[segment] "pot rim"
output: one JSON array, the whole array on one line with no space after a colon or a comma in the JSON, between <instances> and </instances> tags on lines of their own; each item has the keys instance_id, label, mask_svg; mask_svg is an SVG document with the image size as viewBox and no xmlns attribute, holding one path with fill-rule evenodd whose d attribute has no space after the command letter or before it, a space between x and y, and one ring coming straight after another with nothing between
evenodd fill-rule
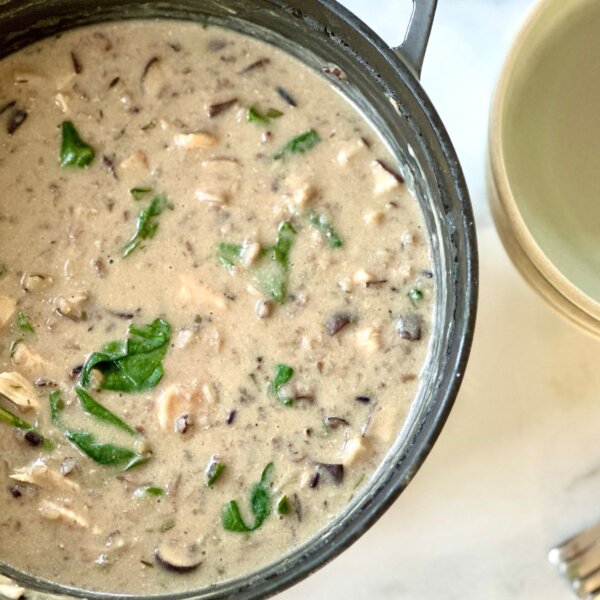
<instances>
[{"instance_id":1,"label":"pot rim","mask_svg":"<svg viewBox=\"0 0 600 600\"><path fill-rule=\"evenodd\" d=\"M352 515L342 528L334 522L326 529L333 532L329 541L307 552L302 552L302 545L281 561L271 564L254 573L198 590L147 596L92 592L53 583L54 593L93 600L141 599L182 600L214 600L218 598L255 599L268 597L285 590L325 565L347 548L375 523L398 497L412 479L424 461L438 437L450 413L463 378L473 338L478 298L478 257L475 224L467 187L457 155L442 121L409 65L365 23L335 0L315 0L350 26L393 67L395 73L416 101L433 133L430 138L439 146L443 171L438 177L448 179L440 182L440 186L451 183L446 190L460 208L460 222L455 225L459 241L463 243L464 255L459 256L465 283L460 287L455 315L449 315L453 320L454 352L449 353L446 371L453 374L449 385L438 390L435 406L431 406L406 456L396 456L390 470L393 474L369 501ZM9 575L37 590L43 584L43 591L48 592L48 581L27 577L10 567L3 570ZM312 538L308 543L312 543L318 538ZM402 470L398 467L402 458Z\"/></svg>"}]
</instances>

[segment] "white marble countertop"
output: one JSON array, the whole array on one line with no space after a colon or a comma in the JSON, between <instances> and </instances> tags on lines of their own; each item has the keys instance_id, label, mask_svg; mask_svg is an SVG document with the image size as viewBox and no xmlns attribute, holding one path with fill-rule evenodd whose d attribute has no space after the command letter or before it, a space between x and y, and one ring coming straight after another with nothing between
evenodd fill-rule
<instances>
[{"instance_id":1,"label":"white marble countertop","mask_svg":"<svg viewBox=\"0 0 600 600\"><path fill-rule=\"evenodd\" d=\"M600 343L585 336L557 315L526 285L508 259L493 228L485 195L484 168L488 111L492 91L507 48L532 0L440 0L423 73L423 84L438 109L456 147L468 181L478 225L481 266L480 305L475 339L467 374L453 412L436 446L410 486L373 528L340 557L303 582L279 596L277 600L291 600L344 598L350 600L454 600L568 600L574 597L547 562L547 549L582 527L600 519L600 402ZM343 0L343 4L356 13L392 45L400 43L411 6L410 0Z\"/></svg>"}]
</instances>

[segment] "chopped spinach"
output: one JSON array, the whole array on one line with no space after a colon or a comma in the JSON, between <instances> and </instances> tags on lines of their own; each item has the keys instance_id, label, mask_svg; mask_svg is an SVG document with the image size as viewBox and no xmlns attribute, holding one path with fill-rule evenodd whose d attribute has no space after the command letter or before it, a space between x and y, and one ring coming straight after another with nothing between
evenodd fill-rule
<instances>
[{"instance_id":1,"label":"chopped spinach","mask_svg":"<svg viewBox=\"0 0 600 600\"><path fill-rule=\"evenodd\" d=\"M171 326L165 321L159 318L149 324L140 326L130 325L127 340L110 342L104 346L100 352L95 352L88 357L81 372L81 385L85 388L89 387L91 370L95 368L103 372L102 388L116 391L131 392L138 392L153 388L160 382L164 373L162 361L166 353L171 336Z\"/></svg>"},{"instance_id":2,"label":"chopped spinach","mask_svg":"<svg viewBox=\"0 0 600 600\"><path fill-rule=\"evenodd\" d=\"M278 514L285 515L289 514L290 510L291 510L290 503L286 495L282 495L284 496L280 497L277 503L276 508Z\"/></svg>"},{"instance_id":3,"label":"chopped spinach","mask_svg":"<svg viewBox=\"0 0 600 600\"><path fill-rule=\"evenodd\" d=\"M225 529L232 532L250 532L259 528L270 514L272 510L272 505L269 481L274 468L273 463L269 463L263 471L260 481L252 486L250 501L250 507L254 517L254 524L247 526L241 514L238 503L234 500L227 503L222 510L222 524Z\"/></svg>"},{"instance_id":4,"label":"chopped spinach","mask_svg":"<svg viewBox=\"0 0 600 600\"><path fill-rule=\"evenodd\" d=\"M272 120L281 117L284 113L274 108L269 108L267 112L263 114L255 107L253 106L248 109L247 118L248 122L252 122L262 124L268 124Z\"/></svg>"},{"instance_id":5,"label":"chopped spinach","mask_svg":"<svg viewBox=\"0 0 600 600\"><path fill-rule=\"evenodd\" d=\"M217 256L219 260L225 267L230 268L234 267L236 263L240 260L243 250L243 246L240 244L225 243L223 242L218 244Z\"/></svg>"},{"instance_id":6,"label":"chopped spinach","mask_svg":"<svg viewBox=\"0 0 600 600\"><path fill-rule=\"evenodd\" d=\"M0 422L3 422L22 431L28 432L32 432L38 436L44 442L42 442L44 449L51 450L54 448L54 444L46 438L32 425L6 409L0 406Z\"/></svg>"},{"instance_id":7,"label":"chopped spinach","mask_svg":"<svg viewBox=\"0 0 600 600\"><path fill-rule=\"evenodd\" d=\"M82 407L85 413L96 418L98 420L112 425L123 430L132 435L136 436L137 432L118 417L95 400L80 387L76 387L76 393L79 398Z\"/></svg>"},{"instance_id":8,"label":"chopped spinach","mask_svg":"<svg viewBox=\"0 0 600 600\"><path fill-rule=\"evenodd\" d=\"M285 221L279 227L276 241L274 245L263 248L257 261L256 266L252 268L251 273L261 290L279 304L284 303L287 298L288 275L290 260L290 254L297 231L289 221ZM238 263L243 251L243 245L228 243L220 243L217 250L217 257L222 264L230 269Z\"/></svg>"},{"instance_id":9,"label":"chopped spinach","mask_svg":"<svg viewBox=\"0 0 600 600\"><path fill-rule=\"evenodd\" d=\"M3 263L0 263L0 278L4 277L8 271L8 270L7 266Z\"/></svg>"},{"instance_id":10,"label":"chopped spinach","mask_svg":"<svg viewBox=\"0 0 600 600\"><path fill-rule=\"evenodd\" d=\"M17 324L22 331L34 333L35 332L34 328L28 318L23 311L19 311L16 318Z\"/></svg>"},{"instance_id":11,"label":"chopped spinach","mask_svg":"<svg viewBox=\"0 0 600 600\"><path fill-rule=\"evenodd\" d=\"M294 369L286 364L277 364L275 370L275 376L272 385L272 391L279 401L279 402L285 406L291 406L293 403L293 398L287 397L282 393L281 388L291 380L294 374Z\"/></svg>"},{"instance_id":12,"label":"chopped spinach","mask_svg":"<svg viewBox=\"0 0 600 600\"><path fill-rule=\"evenodd\" d=\"M289 154L302 154L314 148L321 140L321 139L318 133L315 129L310 129L305 132L296 136L290 140L272 156L276 160L278 160Z\"/></svg>"},{"instance_id":13,"label":"chopped spinach","mask_svg":"<svg viewBox=\"0 0 600 600\"><path fill-rule=\"evenodd\" d=\"M65 438L69 441L95 462L102 465L109 466L124 466L124 470L129 470L139 465L148 460L148 456L141 455L132 449L117 445L98 442L93 434L83 431L67 429L64 432Z\"/></svg>"},{"instance_id":14,"label":"chopped spinach","mask_svg":"<svg viewBox=\"0 0 600 600\"><path fill-rule=\"evenodd\" d=\"M175 526L175 521L172 519L170 519L166 521L159 527L159 532L164 533L174 528Z\"/></svg>"},{"instance_id":15,"label":"chopped spinach","mask_svg":"<svg viewBox=\"0 0 600 600\"><path fill-rule=\"evenodd\" d=\"M313 210L308 213L308 219L309 223L323 234L331 248L340 248L343 244L342 239L324 215L320 214Z\"/></svg>"},{"instance_id":16,"label":"chopped spinach","mask_svg":"<svg viewBox=\"0 0 600 600\"><path fill-rule=\"evenodd\" d=\"M95 157L95 153L91 146L82 140L71 121L66 121L62 123L62 140L60 152L60 163L62 167L73 167L84 168L90 165Z\"/></svg>"},{"instance_id":17,"label":"chopped spinach","mask_svg":"<svg viewBox=\"0 0 600 600\"><path fill-rule=\"evenodd\" d=\"M161 487L151 486L146 487L138 488L134 494L135 497L138 498L145 496L161 497L165 495L165 490Z\"/></svg>"},{"instance_id":18,"label":"chopped spinach","mask_svg":"<svg viewBox=\"0 0 600 600\"><path fill-rule=\"evenodd\" d=\"M65 404L60 391L55 390L50 393L49 398L51 420L54 425L60 425L61 419L61 411L65 408Z\"/></svg>"},{"instance_id":19,"label":"chopped spinach","mask_svg":"<svg viewBox=\"0 0 600 600\"><path fill-rule=\"evenodd\" d=\"M206 487L212 487L222 474L226 467L225 465L213 457L210 462L206 470Z\"/></svg>"},{"instance_id":20,"label":"chopped spinach","mask_svg":"<svg viewBox=\"0 0 600 600\"><path fill-rule=\"evenodd\" d=\"M261 290L273 299L277 304L283 304L287 298L288 275L291 249L296 235L296 230L290 222L286 221L280 225L277 238L275 245L265 248L262 253L261 257L254 271L255 278Z\"/></svg>"},{"instance_id":21,"label":"chopped spinach","mask_svg":"<svg viewBox=\"0 0 600 600\"><path fill-rule=\"evenodd\" d=\"M128 256L141 245L144 240L152 239L155 235L159 225L155 218L160 215L168 204L167 199L165 195L155 196L149 206L141 211L138 217L136 225L136 230L134 234L127 244L123 247L122 252L123 259Z\"/></svg>"},{"instance_id":22,"label":"chopped spinach","mask_svg":"<svg viewBox=\"0 0 600 600\"><path fill-rule=\"evenodd\" d=\"M148 187L138 187L130 189L130 193L134 200L138 201L142 199L147 195L153 192L153 189Z\"/></svg>"},{"instance_id":23,"label":"chopped spinach","mask_svg":"<svg viewBox=\"0 0 600 600\"><path fill-rule=\"evenodd\" d=\"M410 299L415 306L417 305L419 301L421 301L423 297L423 293L420 289L416 288L412 288L409 292L408 295Z\"/></svg>"}]
</instances>

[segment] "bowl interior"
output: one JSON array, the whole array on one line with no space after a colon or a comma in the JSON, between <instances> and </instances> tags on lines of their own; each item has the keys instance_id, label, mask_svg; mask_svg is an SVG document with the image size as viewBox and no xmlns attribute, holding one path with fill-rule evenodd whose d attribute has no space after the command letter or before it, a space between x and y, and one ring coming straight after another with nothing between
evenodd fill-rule
<instances>
[{"instance_id":1,"label":"bowl interior","mask_svg":"<svg viewBox=\"0 0 600 600\"><path fill-rule=\"evenodd\" d=\"M600 151L600 113L597 100L600 92L600 4L592 0L547 0L541 4L516 45L501 92L504 98L500 119L500 140L511 198L527 230L547 260L537 264L556 287L596 317L600 318L600 253L597 248L600 237L600 179L597 174Z\"/></svg>"}]
</instances>

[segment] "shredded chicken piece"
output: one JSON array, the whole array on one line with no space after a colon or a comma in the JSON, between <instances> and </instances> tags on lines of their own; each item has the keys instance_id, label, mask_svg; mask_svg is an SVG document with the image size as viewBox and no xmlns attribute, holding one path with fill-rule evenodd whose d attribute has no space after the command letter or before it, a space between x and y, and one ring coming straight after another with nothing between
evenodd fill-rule
<instances>
[{"instance_id":1,"label":"shredded chicken piece","mask_svg":"<svg viewBox=\"0 0 600 600\"><path fill-rule=\"evenodd\" d=\"M19 342L14 349L11 358L13 364L30 377L32 378L46 374L52 365L37 353L31 350L29 346L23 342Z\"/></svg>"},{"instance_id":2,"label":"shredded chicken piece","mask_svg":"<svg viewBox=\"0 0 600 600\"><path fill-rule=\"evenodd\" d=\"M183 414L187 415L191 422L206 422L206 414L211 405L216 403L216 393L210 384L205 384L200 388L196 385L172 384L163 391L158 398L156 404L158 421L161 428L166 431L177 431L177 421Z\"/></svg>"},{"instance_id":3,"label":"shredded chicken piece","mask_svg":"<svg viewBox=\"0 0 600 600\"><path fill-rule=\"evenodd\" d=\"M348 165L352 159L356 157L359 153L368 148L365 142L361 137L355 140L346 144L339 152L337 156L337 160L340 165Z\"/></svg>"},{"instance_id":4,"label":"shredded chicken piece","mask_svg":"<svg viewBox=\"0 0 600 600\"><path fill-rule=\"evenodd\" d=\"M355 284L359 285L368 286L366 285L374 281L375 281L375 277L370 273L363 269L358 269L354 274L352 279Z\"/></svg>"},{"instance_id":5,"label":"shredded chicken piece","mask_svg":"<svg viewBox=\"0 0 600 600\"><path fill-rule=\"evenodd\" d=\"M371 326L361 329L355 333L355 337L357 345L372 353L380 349L381 345L380 334L379 328Z\"/></svg>"},{"instance_id":6,"label":"shredded chicken piece","mask_svg":"<svg viewBox=\"0 0 600 600\"><path fill-rule=\"evenodd\" d=\"M362 436L355 436L357 437L352 437L345 442L342 452L342 463L345 466L349 466L364 458L369 449L367 440Z\"/></svg>"},{"instance_id":7,"label":"shredded chicken piece","mask_svg":"<svg viewBox=\"0 0 600 600\"><path fill-rule=\"evenodd\" d=\"M120 167L121 171L128 175L130 174L134 175L142 171L149 171L149 162L147 154L142 150L137 150L121 162Z\"/></svg>"},{"instance_id":8,"label":"shredded chicken piece","mask_svg":"<svg viewBox=\"0 0 600 600\"><path fill-rule=\"evenodd\" d=\"M227 204L235 195L239 190L241 183L241 170L238 161L227 159L212 159L202 161L201 166L201 177L200 175L201 186L196 190L195 195L196 199L202 202L206 202L216 204Z\"/></svg>"},{"instance_id":9,"label":"shredded chicken piece","mask_svg":"<svg viewBox=\"0 0 600 600\"><path fill-rule=\"evenodd\" d=\"M63 113L67 113L70 109L70 104L72 101L71 93L62 91L55 95L54 100L56 105Z\"/></svg>"},{"instance_id":10,"label":"shredded chicken piece","mask_svg":"<svg viewBox=\"0 0 600 600\"><path fill-rule=\"evenodd\" d=\"M16 309L16 304L14 300L7 296L0 296L0 329L6 326L10 320Z\"/></svg>"},{"instance_id":11,"label":"shredded chicken piece","mask_svg":"<svg viewBox=\"0 0 600 600\"><path fill-rule=\"evenodd\" d=\"M374 192L377 194L383 194L392 191L400 186L400 180L395 174L390 171L379 161L376 160L371 163L371 167L374 179Z\"/></svg>"},{"instance_id":12,"label":"shredded chicken piece","mask_svg":"<svg viewBox=\"0 0 600 600\"><path fill-rule=\"evenodd\" d=\"M24 410L35 409L39 409L39 403L36 391L32 384L18 372L4 372L0 374L0 393L10 400L10 401Z\"/></svg>"},{"instance_id":13,"label":"shredded chicken piece","mask_svg":"<svg viewBox=\"0 0 600 600\"><path fill-rule=\"evenodd\" d=\"M0 575L0 597L5 598L9 600L18 600L24 596L26 590L18 585L10 579L4 576Z\"/></svg>"},{"instance_id":14,"label":"shredded chicken piece","mask_svg":"<svg viewBox=\"0 0 600 600\"><path fill-rule=\"evenodd\" d=\"M174 143L176 147L186 149L205 149L213 147L217 145L219 141L217 137L209 133L203 132L197 132L195 133L179 133L174 136Z\"/></svg>"},{"instance_id":15,"label":"shredded chicken piece","mask_svg":"<svg viewBox=\"0 0 600 600\"><path fill-rule=\"evenodd\" d=\"M89 528L89 522L85 517L64 505L46 499L42 499L39 504L39 511L42 516L47 519L57 521L62 521L68 524L75 525L82 528Z\"/></svg>"},{"instance_id":16,"label":"shredded chicken piece","mask_svg":"<svg viewBox=\"0 0 600 600\"><path fill-rule=\"evenodd\" d=\"M50 468L42 459L38 459L30 465L17 469L9 478L19 482L31 484L46 490L54 490L80 492L80 486L75 482L66 478L56 471Z\"/></svg>"},{"instance_id":17,"label":"shredded chicken piece","mask_svg":"<svg viewBox=\"0 0 600 600\"><path fill-rule=\"evenodd\" d=\"M195 280L190 275L181 275L181 286L177 293L177 298L183 307L194 307L203 306L209 309L227 310L227 304L223 296L218 294L202 283Z\"/></svg>"},{"instance_id":18,"label":"shredded chicken piece","mask_svg":"<svg viewBox=\"0 0 600 600\"><path fill-rule=\"evenodd\" d=\"M245 268L249 268L253 264L260 254L261 250L261 245L257 242L248 242L243 245L241 260L241 265Z\"/></svg>"}]
</instances>

